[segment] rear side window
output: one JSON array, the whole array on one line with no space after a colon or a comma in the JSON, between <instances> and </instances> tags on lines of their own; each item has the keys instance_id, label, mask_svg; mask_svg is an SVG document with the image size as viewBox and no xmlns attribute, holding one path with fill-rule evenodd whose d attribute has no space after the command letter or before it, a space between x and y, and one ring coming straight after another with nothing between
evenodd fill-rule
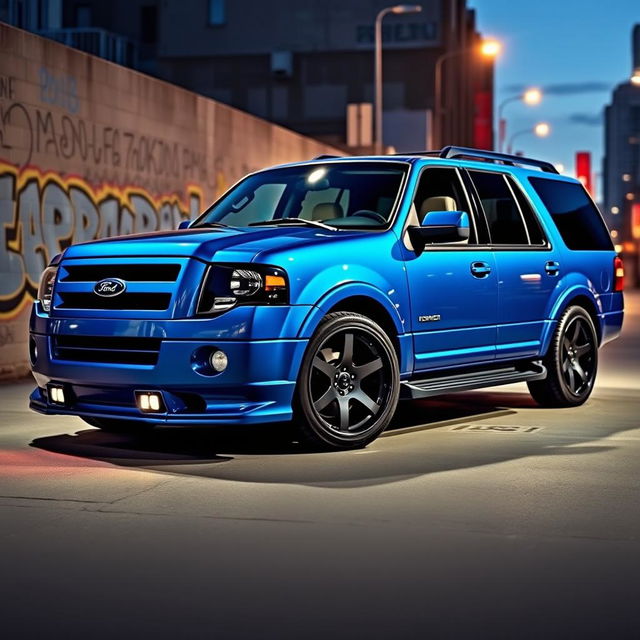
<instances>
[{"instance_id":1,"label":"rear side window","mask_svg":"<svg viewBox=\"0 0 640 640\"><path fill-rule=\"evenodd\" d=\"M612 250L613 246L607 229L597 209L581 184L551 180L543 178L529 178L531 184L549 212L566 246L572 250Z\"/></svg>"},{"instance_id":2,"label":"rear side window","mask_svg":"<svg viewBox=\"0 0 640 640\"><path fill-rule=\"evenodd\" d=\"M526 245L530 244L528 231L518 204L506 179L503 174L480 171L469 171L483 208L489 227L492 244L503 245Z\"/></svg>"}]
</instances>

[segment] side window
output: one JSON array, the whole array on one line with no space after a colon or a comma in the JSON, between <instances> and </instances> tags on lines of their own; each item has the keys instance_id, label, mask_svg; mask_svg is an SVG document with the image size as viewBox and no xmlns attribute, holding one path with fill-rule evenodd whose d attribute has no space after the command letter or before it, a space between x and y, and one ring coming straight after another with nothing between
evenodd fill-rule
<instances>
[{"instance_id":1,"label":"side window","mask_svg":"<svg viewBox=\"0 0 640 640\"><path fill-rule=\"evenodd\" d=\"M420 178L414 197L414 212L417 217L413 222L419 225L431 211L463 211L468 213L471 227L469 240L468 244L477 244L476 224L464 189L456 170L452 168L431 167L424 170Z\"/></svg>"},{"instance_id":2,"label":"side window","mask_svg":"<svg viewBox=\"0 0 640 640\"><path fill-rule=\"evenodd\" d=\"M469 171L483 208L489 228L492 244L501 245L529 245L529 235L520 209L506 178L503 174L480 171Z\"/></svg>"},{"instance_id":3,"label":"side window","mask_svg":"<svg viewBox=\"0 0 640 640\"><path fill-rule=\"evenodd\" d=\"M508 179L511 189L516 199L526 225L531 245L546 245L546 239L538 218L528 199L523 192L522 188L511 179Z\"/></svg>"},{"instance_id":4,"label":"side window","mask_svg":"<svg viewBox=\"0 0 640 640\"><path fill-rule=\"evenodd\" d=\"M581 184L577 183L541 178L530 178L531 184L550 214L567 247L572 250L613 250L613 245L606 227L597 209Z\"/></svg>"}]
</instances>

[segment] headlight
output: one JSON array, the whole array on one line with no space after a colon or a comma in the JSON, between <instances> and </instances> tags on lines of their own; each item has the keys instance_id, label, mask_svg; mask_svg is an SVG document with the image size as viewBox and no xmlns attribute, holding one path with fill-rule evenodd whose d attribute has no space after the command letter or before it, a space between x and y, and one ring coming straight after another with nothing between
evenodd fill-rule
<instances>
[{"instance_id":1,"label":"headlight","mask_svg":"<svg viewBox=\"0 0 640 640\"><path fill-rule=\"evenodd\" d=\"M197 310L198 314L207 314L225 311L237 305L245 304L256 305L277 305L288 304L289 297L287 276L282 268L263 265L250 264L248 265L211 265L207 271L201 292Z\"/></svg>"},{"instance_id":2,"label":"headlight","mask_svg":"<svg viewBox=\"0 0 640 640\"><path fill-rule=\"evenodd\" d=\"M54 286L56 277L58 271L58 267L48 267L42 274L39 286L37 298L45 312L49 313L50 311Z\"/></svg>"}]
</instances>

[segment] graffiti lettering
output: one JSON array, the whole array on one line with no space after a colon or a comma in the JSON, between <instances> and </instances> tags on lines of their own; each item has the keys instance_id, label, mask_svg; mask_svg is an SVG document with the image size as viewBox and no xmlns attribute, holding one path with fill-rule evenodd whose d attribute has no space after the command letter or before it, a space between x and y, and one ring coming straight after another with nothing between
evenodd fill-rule
<instances>
[{"instance_id":1,"label":"graffiti lettering","mask_svg":"<svg viewBox=\"0 0 640 640\"><path fill-rule=\"evenodd\" d=\"M6 346L8 344L13 344L15 341L13 327L9 325L4 324L0 326L0 347Z\"/></svg>"},{"instance_id":2,"label":"graffiti lettering","mask_svg":"<svg viewBox=\"0 0 640 640\"><path fill-rule=\"evenodd\" d=\"M93 171L103 168L122 170L121 180L126 175L128 181L140 182L140 177L148 176L199 183L214 188L216 179L208 171L205 155L192 150L180 143L94 123L80 117L33 107L19 102L14 102L6 106L0 105L0 149L12 150L11 161L20 166L29 164L35 154L44 154L52 159L77 160L85 163Z\"/></svg>"},{"instance_id":3,"label":"graffiti lettering","mask_svg":"<svg viewBox=\"0 0 640 640\"><path fill-rule=\"evenodd\" d=\"M15 100L15 87L16 77L10 76L0 75L0 98L5 98L11 100Z\"/></svg>"},{"instance_id":4,"label":"graffiti lettering","mask_svg":"<svg viewBox=\"0 0 640 640\"><path fill-rule=\"evenodd\" d=\"M155 197L139 187L117 187L106 183L97 188L77 177L63 178L52 172L44 172L31 168L21 169L0 161L0 272L4 275L0 282L0 317L14 313L35 296L40 274L52 258L71 244L117 235L176 228L181 220L195 217L200 211L202 196L201 189L188 185L185 200L176 193Z\"/></svg>"}]
</instances>

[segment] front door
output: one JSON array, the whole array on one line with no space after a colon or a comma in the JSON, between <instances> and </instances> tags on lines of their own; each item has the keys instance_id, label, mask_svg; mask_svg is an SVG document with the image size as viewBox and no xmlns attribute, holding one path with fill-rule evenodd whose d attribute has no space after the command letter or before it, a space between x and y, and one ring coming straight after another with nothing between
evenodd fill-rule
<instances>
[{"instance_id":1,"label":"front door","mask_svg":"<svg viewBox=\"0 0 640 640\"><path fill-rule=\"evenodd\" d=\"M497 275L494 255L488 246L479 244L482 231L471 207L457 169L446 167L429 167L422 172L414 198L414 208L407 224L419 224L431 211L444 210L467 211L471 224L470 240L464 243L427 245L421 254L408 245L405 232L405 258L411 301L411 326L414 342L414 368L416 372L437 368L482 363L493 360L495 356L497 312Z\"/></svg>"}]
</instances>

